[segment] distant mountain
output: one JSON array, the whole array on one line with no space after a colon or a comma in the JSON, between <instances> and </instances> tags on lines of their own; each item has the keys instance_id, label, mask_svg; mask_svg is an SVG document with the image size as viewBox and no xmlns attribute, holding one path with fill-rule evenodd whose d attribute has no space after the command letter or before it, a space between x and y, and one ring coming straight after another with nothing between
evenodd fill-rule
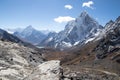
<instances>
[{"instance_id":1,"label":"distant mountain","mask_svg":"<svg viewBox=\"0 0 120 80\"><path fill-rule=\"evenodd\" d=\"M5 41L17 43L28 47L37 48L31 44L20 39L14 35L7 32L7 31L0 29L0 40Z\"/></svg>"},{"instance_id":2,"label":"distant mountain","mask_svg":"<svg viewBox=\"0 0 120 80\"><path fill-rule=\"evenodd\" d=\"M46 37L48 33L46 31L45 33L37 30L35 29L34 29L31 25L27 27L20 32L21 31L18 31L14 32L14 36L15 35L23 40L24 40L31 43L35 45L39 43L45 38L46 38Z\"/></svg>"},{"instance_id":3,"label":"distant mountain","mask_svg":"<svg viewBox=\"0 0 120 80\"><path fill-rule=\"evenodd\" d=\"M89 39L93 40L99 31L99 30L103 28L96 20L89 16L87 12L83 11L78 18L75 19L75 20L68 22L68 24L66 25L64 30L55 35L54 34L52 38L48 37L46 38L49 38L45 40L40 44L44 43L44 41L47 41L48 44L45 44L45 46L57 48L63 49L71 47L76 45L80 43L82 43L86 41L89 42L87 41L88 39L91 40Z\"/></svg>"}]
</instances>

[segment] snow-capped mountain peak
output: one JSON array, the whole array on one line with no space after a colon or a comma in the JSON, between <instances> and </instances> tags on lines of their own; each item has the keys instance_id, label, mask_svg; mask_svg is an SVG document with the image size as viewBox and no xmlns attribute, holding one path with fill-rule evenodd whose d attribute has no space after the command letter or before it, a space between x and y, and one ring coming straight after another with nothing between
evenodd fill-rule
<instances>
[{"instance_id":1,"label":"snow-capped mountain peak","mask_svg":"<svg viewBox=\"0 0 120 80\"><path fill-rule=\"evenodd\" d=\"M49 41L47 46L51 46L57 48L63 49L74 46L82 42L85 42L85 40L95 37L95 33L97 33L97 32L101 27L97 21L91 17L89 15L86 11L84 11L79 15L81 16L78 16L75 20L68 22L66 26L65 25L65 29L54 36L50 42Z\"/></svg>"},{"instance_id":2,"label":"snow-capped mountain peak","mask_svg":"<svg viewBox=\"0 0 120 80\"><path fill-rule=\"evenodd\" d=\"M31 26L33 25L31 25L27 26L24 30L33 30L35 29Z\"/></svg>"},{"instance_id":3,"label":"snow-capped mountain peak","mask_svg":"<svg viewBox=\"0 0 120 80\"><path fill-rule=\"evenodd\" d=\"M35 29L30 25L28 26L24 29L22 30L24 31L18 32L18 31L13 34L20 38L24 39L26 41L36 45L37 44L40 42L42 41L40 40L42 40L48 35L43 33L42 32Z\"/></svg>"},{"instance_id":4,"label":"snow-capped mountain peak","mask_svg":"<svg viewBox=\"0 0 120 80\"><path fill-rule=\"evenodd\" d=\"M23 37L31 35L32 33L35 29L30 25L28 26L22 31Z\"/></svg>"},{"instance_id":5,"label":"snow-capped mountain peak","mask_svg":"<svg viewBox=\"0 0 120 80\"><path fill-rule=\"evenodd\" d=\"M89 14L85 11L83 11L80 15L80 17L84 17L88 15Z\"/></svg>"}]
</instances>

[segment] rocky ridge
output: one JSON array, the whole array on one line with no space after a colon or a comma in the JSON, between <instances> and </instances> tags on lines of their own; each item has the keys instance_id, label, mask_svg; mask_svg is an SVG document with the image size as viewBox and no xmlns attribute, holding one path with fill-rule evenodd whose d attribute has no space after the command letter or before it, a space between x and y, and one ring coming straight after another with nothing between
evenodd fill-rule
<instances>
[{"instance_id":1,"label":"rocky ridge","mask_svg":"<svg viewBox=\"0 0 120 80\"><path fill-rule=\"evenodd\" d=\"M98 44L95 50L99 52L95 52L97 53L97 57L100 58L100 59L105 57L109 55L110 53L119 51L120 49L120 17L119 17L114 21L116 22L111 21L107 23L109 24L106 24L103 34L104 34L103 37L100 42L99 45ZM119 56L119 53L118 54ZM118 60L119 62L119 59Z\"/></svg>"}]
</instances>

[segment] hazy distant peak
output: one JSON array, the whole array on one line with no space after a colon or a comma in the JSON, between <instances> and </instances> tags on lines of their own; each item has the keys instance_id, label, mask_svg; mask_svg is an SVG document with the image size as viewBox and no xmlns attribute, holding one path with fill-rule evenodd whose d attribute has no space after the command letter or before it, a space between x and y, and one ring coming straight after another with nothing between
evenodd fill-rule
<instances>
[{"instance_id":1,"label":"hazy distant peak","mask_svg":"<svg viewBox=\"0 0 120 80\"><path fill-rule=\"evenodd\" d=\"M31 26L33 25L30 25L25 28L27 30L33 30L35 29Z\"/></svg>"}]
</instances>

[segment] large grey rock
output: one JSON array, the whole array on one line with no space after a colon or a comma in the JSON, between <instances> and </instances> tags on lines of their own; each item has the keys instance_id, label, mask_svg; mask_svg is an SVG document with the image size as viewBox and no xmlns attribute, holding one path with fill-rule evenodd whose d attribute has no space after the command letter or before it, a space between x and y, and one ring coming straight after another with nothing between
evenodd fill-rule
<instances>
[{"instance_id":1,"label":"large grey rock","mask_svg":"<svg viewBox=\"0 0 120 80\"><path fill-rule=\"evenodd\" d=\"M60 76L60 61L58 60L51 60L53 61L48 61L41 64L34 69L32 74L28 76L25 80L59 80Z\"/></svg>"}]
</instances>

